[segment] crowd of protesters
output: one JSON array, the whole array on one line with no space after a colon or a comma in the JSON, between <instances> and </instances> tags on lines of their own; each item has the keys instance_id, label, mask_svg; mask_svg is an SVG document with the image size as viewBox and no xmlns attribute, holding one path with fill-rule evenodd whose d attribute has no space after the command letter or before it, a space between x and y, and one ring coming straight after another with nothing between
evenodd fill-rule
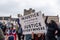
<instances>
[{"instance_id":1,"label":"crowd of protesters","mask_svg":"<svg viewBox=\"0 0 60 40\"><path fill-rule=\"evenodd\" d=\"M47 19L48 21L48 15L45 20L46 28L47 28L47 32L45 33L40 33L36 34L33 32L30 34L23 35L23 31L21 26L19 18L16 20L17 22L15 26L11 23L10 25L12 26L8 27L7 26L6 24L2 24L1 22L0 26L0 40L5 40L6 37L4 36L10 36L8 35L13 35L13 32L17 34L14 34L16 39L16 37L18 37L18 40L60 40L60 28L57 23L53 20L51 20L48 24ZM8 38L6 40L14 40L15 39L11 39L14 38L11 36L11 38L10 37ZM18 15L18 17L19 17L19 16ZM17 35L18 36L16 36L16 35Z\"/></svg>"}]
</instances>

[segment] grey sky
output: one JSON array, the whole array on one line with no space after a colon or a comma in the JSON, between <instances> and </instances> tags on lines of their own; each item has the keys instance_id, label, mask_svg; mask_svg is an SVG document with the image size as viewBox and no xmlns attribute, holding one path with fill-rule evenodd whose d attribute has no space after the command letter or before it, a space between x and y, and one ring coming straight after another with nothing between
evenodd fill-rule
<instances>
[{"instance_id":1,"label":"grey sky","mask_svg":"<svg viewBox=\"0 0 60 40\"><path fill-rule=\"evenodd\" d=\"M20 13L21 14L23 14L24 9L27 9L32 8L36 10L37 11L42 11L42 12L46 14L44 15L58 15L56 14L60 15L59 12L60 14L60 0L0 0L0 16L7 16L12 15L14 17L18 16L16 15Z\"/></svg>"}]
</instances>

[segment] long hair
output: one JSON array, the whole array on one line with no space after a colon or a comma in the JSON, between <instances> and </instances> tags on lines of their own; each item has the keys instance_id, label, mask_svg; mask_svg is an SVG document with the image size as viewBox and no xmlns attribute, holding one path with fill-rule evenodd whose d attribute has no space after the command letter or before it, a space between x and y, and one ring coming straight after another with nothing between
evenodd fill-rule
<instances>
[{"instance_id":1,"label":"long hair","mask_svg":"<svg viewBox=\"0 0 60 40\"><path fill-rule=\"evenodd\" d=\"M56 22L53 20L51 20L51 24L57 26L58 26Z\"/></svg>"}]
</instances>

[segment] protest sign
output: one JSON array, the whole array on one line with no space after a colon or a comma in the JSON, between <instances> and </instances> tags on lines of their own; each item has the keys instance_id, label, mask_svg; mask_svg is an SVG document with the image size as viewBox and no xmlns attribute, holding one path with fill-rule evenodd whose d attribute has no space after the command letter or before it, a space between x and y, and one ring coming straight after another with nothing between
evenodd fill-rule
<instances>
[{"instance_id":1,"label":"protest sign","mask_svg":"<svg viewBox=\"0 0 60 40\"><path fill-rule=\"evenodd\" d=\"M46 32L46 29L45 24L43 19L42 14L41 12L37 12L35 13L31 13L31 14L20 17L20 23L22 27L23 31L23 34L31 34L32 32L37 33L42 33Z\"/></svg>"}]
</instances>

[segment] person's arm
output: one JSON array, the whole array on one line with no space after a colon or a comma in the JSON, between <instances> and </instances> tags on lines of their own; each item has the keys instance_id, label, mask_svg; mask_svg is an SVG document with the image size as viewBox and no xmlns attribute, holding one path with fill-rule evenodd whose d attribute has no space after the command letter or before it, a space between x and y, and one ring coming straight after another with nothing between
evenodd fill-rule
<instances>
[{"instance_id":1,"label":"person's arm","mask_svg":"<svg viewBox=\"0 0 60 40\"><path fill-rule=\"evenodd\" d=\"M58 25L56 23L55 28L56 28L55 35L57 35L59 30L60 30Z\"/></svg>"},{"instance_id":2,"label":"person's arm","mask_svg":"<svg viewBox=\"0 0 60 40\"><path fill-rule=\"evenodd\" d=\"M45 23L48 27L47 18L48 20L48 15L47 17L46 15Z\"/></svg>"},{"instance_id":3,"label":"person's arm","mask_svg":"<svg viewBox=\"0 0 60 40\"><path fill-rule=\"evenodd\" d=\"M32 32L32 40L34 40L34 32Z\"/></svg>"}]
</instances>

